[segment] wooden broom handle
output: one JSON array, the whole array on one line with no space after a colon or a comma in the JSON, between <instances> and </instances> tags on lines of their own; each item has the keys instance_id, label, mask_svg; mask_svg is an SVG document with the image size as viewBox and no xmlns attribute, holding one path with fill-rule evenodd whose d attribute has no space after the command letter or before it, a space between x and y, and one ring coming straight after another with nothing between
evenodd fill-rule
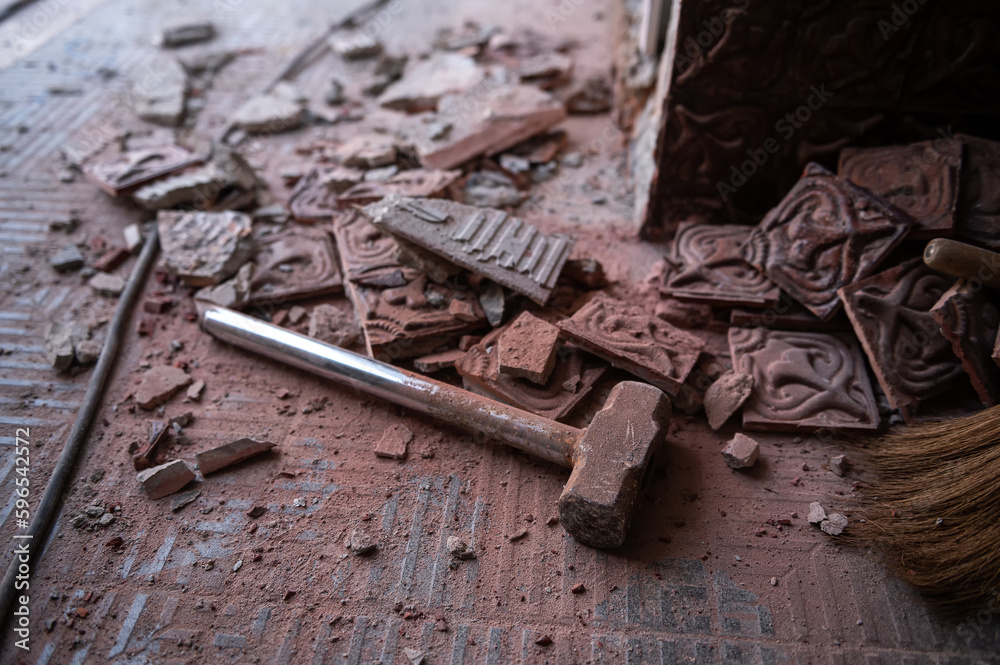
<instances>
[{"instance_id":1,"label":"wooden broom handle","mask_svg":"<svg viewBox=\"0 0 1000 665\"><path fill-rule=\"evenodd\" d=\"M1000 253L994 252L950 239L938 238L928 242L923 255L924 262L928 267L951 276L967 279L979 279L985 285L995 288L1000 288Z\"/></svg>"}]
</instances>

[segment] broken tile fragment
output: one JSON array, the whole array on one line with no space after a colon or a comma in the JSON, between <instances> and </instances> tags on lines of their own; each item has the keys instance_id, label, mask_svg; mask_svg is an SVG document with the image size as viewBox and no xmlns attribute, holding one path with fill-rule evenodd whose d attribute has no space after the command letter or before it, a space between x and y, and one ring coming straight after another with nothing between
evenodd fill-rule
<instances>
[{"instance_id":1,"label":"broken tile fragment","mask_svg":"<svg viewBox=\"0 0 1000 665\"><path fill-rule=\"evenodd\" d=\"M205 287L198 291L195 295L196 303L208 303L231 309L240 309L246 305L249 299L251 288L251 281L254 274L254 263L246 263L239 269L234 277L218 285Z\"/></svg>"},{"instance_id":2,"label":"broken tile fragment","mask_svg":"<svg viewBox=\"0 0 1000 665\"><path fill-rule=\"evenodd\" d=\"M50 365L59 372L68 371L75 357L75 345L88 338L88 333L85 327L77 323L59 323L55 322L48 325L45 332L43 346Z\"/></svg>"},{"instance_id":3,"label":"broken tile fragment","mask_svg":"<svg viewBox=\"0 0 1000 665\"><path fill-rule=\"evenodd\" d=\"M491 156L502 152L535 135L545 132L566 117L566 111L561 102L542 90L528 85L503 85L491 87L485 91L477 86L463 94L443 96L438 104L438 114L441 120L452 123L453 127L446 141L427 141L421 150L421 162L427 168L452 169L478 156Z\"/></svg>"},{"instance_id":4,"label":"broken tile fragment","mask_svg":"<svg viewBox=\"0 0 1000 665\"><path fill-rule=\"evenodd\" d=\"M418 61L404 73L402 79L388 87L378 100L380 105L385 108L412 113L416 113L437 109L439 101L443 96L454 93L462 93L475 87L485 77L482 68L470 57L457 53L436 53L425 60Z\"/></svg>"},{"instance_id":5,"label":"broken tile fragment","mask_svg":"<svg viewBox=\"0 0 1000 665\"><path fill-rule=\"evenodd\" d=\"M810 524L819 524L827 518L826 512L819 502L812 502L809 507L809 510L807 520Z\"/></svg>"},{"instance_id":6,"label":"broken tile fragment","mask_svg":"<svg viewBox=\"0 0 1000 665\"><path fill-rule=\"evenodd\" d=\"M513 181L509 177L502 173L494 171L478 171L471 174L466 178L462 193L462 202L468 205L490 208L504 208L515 207L521 204L523 197Z\"/></svg>"},{"instance_id":7,"label":"broken tile fragment","mask_svg":"<svg viewBox=\"0 0 1000 665\"><path fill-rule=\"evenodd\" d=\"M557 323L564 337L611 363L659 387L672 395L676 395L697 361L705 343L701 338L671 325L655 317L644 306L628 304L601 294L594 297L571 318Z\"/></svg>"},{"instance_id":8,"label":"broken tile fragment","mask_svg":"<svg viewBox=\"0 0 1000 665\"><path fill-rule=\"evenodd\" d=\"M408 445L413 440L413 433L404 425L398 424L394 424L385 429L381 437L374 450L376 456L402 460L406 458Z\"/></svg>"},{"instance_id":9,"label":"broken tile fragment","mask_svg":"<svg viewBox=\"0 0 1000 665\"><path fill-rule=\"evenodd\" d=\"M514 74L521 81L539 84L544 88L549 88L565 81L568 77L573 68L574 61L567 56L554 52L544 52L524 59L514 68Z\"/></svg>"},{"instance_id":10,"label":"broken tile fragment","mask_svg":"<svg viewBox=\"0 0 1000 665\"><path fill-rule=\"evenodd\" d=\"M709 386L704 395L704 408L710 426L714 430L718 430L734 413L740 409L753 390L754 386L754 379L752 375L730 371L724 374Z\"/></svg>"},{"instance_id":11,"label":"broken tile fragment","mask_svg":"<svg viewBox=\"0 0 1000 665\"><path fill-rule=\"evenodd\" d=\"M137 479L142 485L150 499L156 500L177 492L190 482L196 478L195 474L183 460L173 460L164 464L144 470L137 474Z\"/></svg>"},{"instance_id":12,"label":"broken tile fragment","mask_svg":"<svg viewBox=\"0 0 1000 665\"><path fill-rule=\"evenodd\" d=\"M343 280L332 236L326 229L314 229L295 226L256 239L255 271L252 283L253 289L249 302L274 304L288 301L321 296L343 291Z\"/></svg>"},{"instance_id":13,"label":"broken tile fragment","mask_svg":"<svg viewBox=\"0 0 1000 665\"><path fill-rule=\"evenodd\" d=\"M394 164L397 158L397 141L392 135L372 132L354 135L334 152L334 158L339 160L345 166L366 169L377 168Z\"/></svg>"},{"instance_id":14,"label":"broken tile fragment","mask_svg":"<svg viewBox=\"0 0 1000 665\"><path fill-rule=\"evenodd\" d=\"M207 207L231 181L230 176L214 164L209 164L204 166L194 167L184 172L168 176L138 188L133 194L133 198L139 205L148 210L160 210L177 207L186 204L191 204L201 208Z\"/></svg>"},{"instance_id":15,"label":"broken tile fragment","mask_svg":"<svg viewBox=\"0 0 1000 665\"><path fill-rule=\"evenodd\" d=\"M447 188L461 177L461 171L456 170L448 171L420 169L409 169L377 182L364 182L352 186L337 197L337 207L344 208L356 205L364 206L391 195L420 198L433 198L441 196ZM368 175L374 172L368 170Z\"/></svg>"},{"instance_id":16,"label":"broken tile fragment","mask_svg":"<svg viewBox=\"0 0 1000 665\"><path fill-rule=\"evenodd\" d=\"M880 197L834 175L819 165L809 164L798 182L777 207L773 209L753 231L742 249L742 257L821 319L830 319L842 306L838 289L861 280L872 274L880 263L903 239L909 230L911 218Z\"/></svg>"},{"instance_id":17,"label":"broken tile fragment","mask_svg":"<svg viewBox=\"0 0 1000 665\"><path fill-rule=\"evenodd\" d=\"M202 473L206 475L270 450L275 447L275 443L268 441L263 441L248 437L244 437L228 443L197 453L195 457L198 467Z\"/></svg>"},{"instance_id":18,"label":"broken tile fragment","mask_svg":"<svg viewBox=\"0 0 1000 665\"><path fill-rule=\"evenodd\" d=\"M824 520L819 524L822 531L832 536L837 536L841 535L848 525L849 521L847 517L838 513L831 513L826 520Z\"/></svg>"},{"instance_id":19,"label":"broken tile fragment","mask_svg":"<svg viewBox=\"0 0 1000 665\"><path fill-rule=\"evenodd\" d=\"M79 341L75 345L75 356L76 360L80 365L85 366L90 365L97 362L103 349L103 343L95 339L87 339Z\"/></svg>"},{"instance_id":20,"label":"broken tile fragment","mask_svg":"<svg viewBox=\"0 0 1000 665\"><path fill-rule=\"evenodd\" d=\"M73 244L65 246L54 254L49 261L50 265L58 272L63 273L70 272L82 268L84 264L84 259L78 247Z\"/></svg>"},{"instance_id":21,"label":"broken tile fragment","mask_svg":"<svg viewBox=\"0 0 1000 665\"><path fill-rule=\"evenodd\" d=\"M573 246L573 239L560 235L545 235L519 218L511 217L501 210L485 209L437 199L419 199L391 196L364 208L364 213L377 228L443 257L460 266L488 277L492 280L530 298L541 305L546 303Z\"/></svg>"},{"instance_id":22,"label":"broken tile fragment","mask_svg":"<svg viewBox=\"0 0 1000 665\"><path fill-rule=\"evenodd\" d=\"M361 556L366 556L374 553L378 547L378 542L376 537L367 528L361 527L355 527L351 532L349 539L349 547L354 554Z\"/></svg>"},{"instance_id":23,"label":"broken tile fragment","mask_svg":"<svg viewBox=\"0 0 1000 665\"><path fill-rule=\"evenodd\" d=\"M323 304L314 307L310 315L308 335L313 338L340 347L350 347L358 342L361 334L355 315L333 305Z\"/></svg>"},{"instance_id":24,"label":"broken tile fragment","mask_svg":"<svg viewBox=\"0 0 1000 665\"><path fill-rule=\"evenodd\" d=\"M927 267L921 259L917 258L841 289L840 295L852 324L891 407L900 410L909 423L915 416L915 410L919 403L947 390L966 375L961 362L930 312L939 299L957 281Z\"/></svg>"},{"instance_id":25,"label":"broken tile fragment","mask_svg":"<svg viewBox=\"0 0 1000 665\"><path fill-rule=\"evenodd\" d=\"M165 48L173 48L210 40L214 38L216 33L214 24L208 21L198 21L178 24L164 27L161 32L157 41L158 45Z\"/></svg>"},{"instance_id":26,"label":"broken tile fragment","mask_svg":"<svg viewBox=\"0 0 1000 665\"><path fill-rule=\"evenodd\" d=\"M251 233L252 221L248 215L232 211L220 212L188 212L161 210L157 218L164 259L167 268L189 286L208 286L218 284L232 276L251 257L253 250L253 241Z\"/></svg>"},{"instance_id":27,"label":"broken tile fragment","mask_svg":"<svg viewBox=\"0 0 1000 665\"><path fill-rule=\"evenodd\" d=\"M140 384L134 394L135 401L143 409L150 410L169 400L177 391L191 383L192 377L182 370L171 366L157 366L144 373Z\"/></svg>"},{"instance_id":28,"label":"broken tile fragment","mask_svg":"<svg viewBox=\"0 0 1000 665\"><path fill-rule=\"evenodd\" d=\"M375 57L382 53L382 44L374 37L362 30L353 30L334 33L326 40L331 50L345 60L354 61Z\"/></svg>"},{"instance_id":29,"label":"broken tile fragment","mask_svg":"<svg viewBox=\"0 0 1000 665\"><path fill-rule=\"evenodd\" d=\"M98 295L111 298L117 297L121 294L125 287L125 280L118 275L101 272L93 276L88 283L92 290Z\"/></svg>"},{"instance_id":30,"label":"broken tile fragment","mask_svg":"<svg viewBox=\"0 0 1000 665\"><path fill-rule=\"evenodd\" d=\"M124 247L117 246L110 249L106 252L97 260L93 264L94 269L104 272L109 272L113 271L122 265L130 257L130 251Z\"/></svg>"},{"instance_id":31,"label":"broken tile fragment","mask_svg":"<svg viewBox=\"0 0 1000 665\"><path fill-rule=\"evenodd\" d=\"M476 559L476 552L463 540L460 537L452 535L447 538L446 545L450 554L456 559L465 560Z\"/></svg>"},{"instance_id":32,"label":"broken tile fragment","mask_svg":"<svg viewBox=\"0 0 1000 665\"><path fill-rule=\"evenodd\" d=\"M722 451L723 456L727 465L733 469L740 469L752 467L757 461L759 454L759 443L755 440L741 433L737 433Z\"/></svg>"},{"instance_id":33,"label":"broken tile fragment","mask_svg":"<svg viewBox=\"0 0 1000 665\"><path fill-rule=\"evenodd\" d=\"M559 345L559 328L527 312L523 313L504 329L498 340L497 347L499 371L510 376L523 378L540 385L546 384L555 366L557 352Z\"/></svg>"},{"instance_id":34,"label":"broken tile fragment","mask_svg":"<svg viewBox=\"0 0 1000 665\"><path fill-rule=\"evenodd\" d=\"M195 489L196 490L191 490L178 495L171 500L171 511L176 512L182 509L182 508L196 500L201 495L201 490Z\"/></svg>"},{"instance_id":35,"label":"broken tile fragment","mask_svg":"<svg viewBox=\"0 0 1000 665\"><path fill-rule=\"evenodd\" d=\"M414 366L419 372L426 373L433 373L444 369L453 368L458 361L464 356L465 351L457 349L431 354L413 359Z\"/></svg>"},{"instance_id":36,"label":"broken tile fragment","mask_svg":"<svg viewBox=\"0 0 1000 665\"><path fill-rule=\"evenodd\" d=\"M177 145L167 144L162 146L122 151L109 149L85 161L83 165L84 175L92 182L113 196L118 196L153 180L176 172L200 162L201 158Z\"/></svg>"},{"instance_id":37,"label":"broken tile fragment","mask_svg":"<svg viewBox=\"0 0 1000 665\"><path fill-rule=\"evenodd\" d=\"M832 472L839 476L844 476L850 468L850 464L845 455L839 455L831 458L829 467Z\"/></svg>"},{"instance_id":38,"label":"broken tile fragment","mask_svg":"<svg viewBox=\"0 0 1000 665\"><path fill-rule=\"evenodd\" d=\"M743 407L743 427L751 430L813 432L826 428L861 431L876 430L880 422L878 409L860 350L852 337L831 334L774 330L729 328L728 336L734 371L754 376L753 392Z\"/></svg>"},{"instance_id":39,"label":"broken tile fragment","mask_svg":"<svg viewBox=\"0 0 1000 665\"><path fill-rule=\"evenodd\" d=\"M886 146L871 148L846 148L841 151L837 175L882 197L897 208L911 216L916 222L909 234L909 238L929 238L952 235L958 202L959 176L962 158L962 145L960 141L930 141L905 145Z\"/></svg>"},{"instance_id":40,"label":"broken tile fragment","mask_svg":"<svg viewBox=\"0 0 1000 665\"><path fill-rule=\"evenodd\" d=\"M204 380L198 379L188 387L186 394L187 398L193 401L199 401L206 385Z\"/></svg>"},{"instance_id":41,"label":"broken tile fragment","mask_svg":"<svg viewBox=\"0 0 1000 665\"><path fill-rule=\"evenodd\" d=\"M170 58L158 58L142 70L146 74L132 83L132 99L136 114L143 120L168 127L178 127L184 116L189 87L187 73L177 60Z\"/></svg>"},{"instance_id":42,"label":"broken tile fragment","mask_svg":"<svg viewBox=\"0 0 1000 665\"><path fill-rule=\"evenodd\" d=\"M232 121L235 127L249 133L257 133L262 132L277 133L294 129L302 125L306 117L306 111L302 104L281 94L270 93L256 96L248 100L234 115Z\"/></svg>"},{"instance_id":43,"label":"broken tile fragment","mask_svg":"<svg viewBox=\"0 0 1000 665\"><path fill-rule=\"evenodd\" d=\"M1000 398L1000 369L989 359L997 341L1000 324L1000 313L977 280L960 280L942 294L930 311L931 315L940 327L942 335L951 343L954 353L960 360L979 398L985 406L994 406Z\"/></svg>"}]
</instances>

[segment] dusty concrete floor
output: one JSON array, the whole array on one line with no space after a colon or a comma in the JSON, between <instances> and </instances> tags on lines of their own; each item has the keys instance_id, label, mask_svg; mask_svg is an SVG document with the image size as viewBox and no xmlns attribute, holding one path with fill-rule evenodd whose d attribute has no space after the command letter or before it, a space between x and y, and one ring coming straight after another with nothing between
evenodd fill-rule
<instances>
[{"instance_id":1,"label":"dusty concrete floor","mask_svg":"<svg viewBox=\"0 0 1000 665\"><path fill-rule=\"evenodd\" d=\"M32 651L19 653L5 634L0 663L405 663L404 647L425 650L429 663L588 662L669 663L999 663L1000 630L995 616L955 626L934 616L869 553L842 549L804 522L809 501L850 511L853 477L839 478L824 468L829 458L848 449L809 438L763 436L763 462L753 474L732 473L717 454L737 424L713 434L702 420L678 416L629 542L620 551L602 552L579 546L548 521L567 474L563 470L404 414L400 410L215 343L182 318L180 306L147 338L131 334L53 533L32 580ZM111 200L84 181L60 182L60 152L83 152L125 128L142 129L121 100L128 78L142 75L155 53L148 39L161 22L198 11L218 22L222 35L208 47L250 49L217 77L194 129L180 137L194 143L214 134L226 116L328 21L349 10L348 3L224 1L200 4L94 0L70 9L58 0L42 1L24 17L0 28L0 169L0 348L0 540L12 536L14 430L31 428L32 484L39 497L82 397L88 375L57 377L46 363L40 340L46 323L73 309L81 316L110 317L112 304L95 300L77 276L56 276L46 260L56 247L102 235L114 240L126 224L148 216ZM185 342L178 355L208 387L200 403L170 402L166 418L190 410L196 416L180 455L245 434L277 441L281 452L201 481L198 501L172 514L169 499L150 502L135 483L128 446L144 436L145 416L118 409L135 387L141 363L163 355L174 338ZM629 242L624 156L604 117L567 120L571 147L587 156L583 168L562 173L526 208L525 217L579 225L593 254L608 265L622 295L648 272L658 250ZM579 40L574 54L582 71L605 71L610 62L610 2L583 0L564 23L546 19L558 3L405 0L381 35L392 51L425 51L435 30L467 19ZM348 137L359 124L283 134L266 142L253 160L271 175L295 161L294 145L311 137ZM406 463L374 458L370 449L387 425L403 422L416 434ZM383 545L373 558L348 556L343 537L361 523L378 525ZM113 526L93 531L75 529L69 521L92 502L122 507ZM328 55L310 66L297 82L317 97L341 65ZM454 533L473 543L479 558L451 569L445 542ZM75 211L83 223L72 235L48 231L48 224ZM323 410L304 415L301 408L324 395L330 399ZM256 522L244 513L255 504L269 507ZM512 543L506 537L528 527L528 537ZM608 197L604 206L591 203L596 191ZM543 634L553 638L550 647L534 644ZM580 581L587 587L582 595L569 592Z\"/></svg>"}]
</instances>

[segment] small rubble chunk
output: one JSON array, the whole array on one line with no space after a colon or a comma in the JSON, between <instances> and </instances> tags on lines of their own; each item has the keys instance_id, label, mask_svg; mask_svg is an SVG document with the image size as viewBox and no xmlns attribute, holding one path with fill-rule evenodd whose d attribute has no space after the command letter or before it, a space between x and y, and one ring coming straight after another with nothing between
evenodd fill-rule
<instances>
[{"instance_id":1,"label":"small rubble chunk","mask_svg":"<svg viewBox=\"0 0 1000 665\"><path fill-rule=\"evenodd\" d=\"M397 140L390 135L376 133L356 134L336 150L334 156L345 166L366 169L377 168L394 164L397 158Z\"/></svg>"},{"instance_id":2,"label":"small rubble chunk","mask_svg":"<svg viewBox=\"0 0 1000 665\"><path fill-rule=\"evenodd\" d=\"M414 367L419 371L423 373L433 373L444 369L453 368L458 361L464 356L465 352L459 349L453 349L447 351L431 354L414 359Z\"/></svg>"},{"instance_id":3,"label":"small rubble chunk","mask_svg":"<svg viewBox=\"0 0 1000 665\"><path fill-rule=\"evenodd\" d=\"M586 259L570 259L564 265L562 273L563 275L589 289L600 289L607 285L607 281L603 267L601 263L595 259L590 258Z\"/></svg>"},{"instance_id":4,"label":"small rubble chunk","mask_svg":"<svg viewBox=\"0 0 1000 665\"><path fill-rule=\"evenodd\" d=\"M382 53L383 45L374 37L361 30L355 30L348 34L338 33L332 35L326 40L332 51L340 56L345 60L354 61L376 57Z\"/></svg>"},{"instance_id":5,"label":"small rubble chunk","mask_svg":"<svg viewBox=\"0 0 1000 665\"><path fill-rule=\"evenodd\" d=\"M810 524L819 524L828 518L827 517L825 510L819 502L812 502L809 507L809 510L807 520Z\"/></svg>"},{"instance_id":6,"label":"small rubble chunk","mask_svg":"<svg viewBox=\"0 0 1000 665\"><path fill-rule=\"evenodd\" d=\"M146 74L140 79L133 82L132 95L137 115L143 120L168 127L178 127L184 116L189 87L187 73L179 62L171 58L160 58L145 69Z\"/></svg>"},{"instance_id":7,"label":"small rubble chunk","mask_svg":"<svg viewBox=\"0 0 1000 665\"><path fill-rule=\"evenodd\" d=\"M583 582L575 584L571 588L571 592L578 595L586 592L586 588Z\"/></svg>"},{"instance_id":8,"label":"small rubble chunk","mask_svg":"<svg viewBox=\"0 0 1000 665\"><path fill-rule=\"evenodd\" d=\"M240 309L249 301L254 270L254 263L246 263L239 270L236 276L229 280L215 286L206 287L198 291L194 298L199 302L209 303L232 309Z\"/></svg>"},{"instance_id":9,"label":"small rubble chunk","mask_svg":"<svg viewBox=\"0 0 1000 665\"><path fill-rule=\"evenodd\" d=\"M480 171L471 174L466 181L462 195L462 202L469 205L492 208L502 208L515 207L521 204L522 196L513 181L503 173L491 171Z\"/></svg>"},{"instance_id":10,"label":"small rubble chunk","mask_svg":"<svg viewBox=\"0 0 1000 665\"><path fill-rule=\"evenodd\" d=\"M206 475L272 449L276 444L272 442L258 440L248 437L244 437L239 439L196 454L196 461L201 472Z\"/></svg>"},{"instance_id":11,"label":"small rubble chunk","mask_svg":"<svg viewBox=\"0 0 1000 665\"><path fill-rule=\"evenodd\" d=\"M499 371L510 376L523 378L540 385L546 384L555 366L559 344L559 328L527 312L523 313L511 323L500 336L497 344Z\"/></svg>"},{"instance_id":12,"label":"small rubble chunk","mask_svg":"<svg viewBox=\"0 0 1000 665\"><path fill-rule=\"evenodd\" d=\"M829 467L832 472L839 476L844 476L850 467L850 463L845 455L839 455L831 458Z\"/></svg>"},{"instance_id":13,"label":"small rubble chunk","mask_svg":"<svg viewBox=\"0 0 1000 665\"><path fill-rule=\"evenodd\" d=\"M149 370L144 374L141 382L134 395L135 402L143 409L151 410L165 402L179 390L191 383L192 377L182 370L171 366L158 366Z\"/></svg>"},{"instance_id":14,"label":"small rubble chunk","mask_svg":"<svg viewBox=\"0 0 1000 665\"><path fill-rule=\"evenodd\" d=\"M106 252L97 260L93 264L94 269L104 272L111 272L119 267L129 258L130 254L129 250L124 247L117 246L110 249Z\"/></svg>"},{"instance_id":15,"label":"small rubble chunk","mask_svg":"<svg viewBox=\"0 0 1000 665\"><path fill-rule=\"evenodd\" d=\"M214 38L216 34L215 25L208 21L186 23L163 27L156 44L164 48L173 48L210 40Z\"/></svg>"},{"instance_id":16,"label":"small rubble chunk","mask_svg":"<svg viewBox=\"0 0 1000 665\"><path fill-rule=\"evenodd\" d=\"M436 109L440 98L448 94L464 92L476 86L483 79L484 71L471 57L457 53L436 53L429 58L419 62L410 69L400 81L388 87L379 100L379 104L384 108L411 113L416 113Z\"/></svg>"},{"instance_id":17,"label":"small rubble chunk","mask_svg":"<svg viewBox=\"0 0 1000 665\"><path fill-rule=\"evenodd\" d=\"M156 500L177 492L190 482L196 478L195 474L183 460L174 460L143 471L137 474L137 479L142 485L150 499Z\"/></svg>"},{"instance_id":18,"label":"small rubble chunk","mask_svg":"<svg viewBox=\"0 0 1000 665\"><path fill-rule=\"evenodd\" d=\"M96 294L106 297L119 297L125 287L125 282L123 278L114 274L100 272L95 275L89 281L90 286Z\"/></svg>"},{"instance_id":19,"label":"small rubble chunk","mask_svg":"<svg viewBox=\"0 0 1000 665\"><path fill-rule=\"evenodd\" d=\"M298 305L293 305L288 312L287 320L290 325L298 325L307 314L306 309Z\"/></svg>"},{"instance_id":20,"label":"small rubble chunk","mask_svg":"<svg viewBox=\"0 0 1000 665\"><path fill-rule=\"evenodd\" d=\"M577 115L586 114L596 114L606 112L612 108L613 92L609 83L603 76L593 76L570 88L565 98L565 104L568 113Z\"/></svg>"},{"instance_id":21,"label":"small rubble chunk","mask_svg":"<svg viewBox=\"0 0 1000 665\"><path fill-rule=\"evenodd\" d=\"M188 387L186 394L187 398L193 401L199 401L206 385L204 380L198 379Z\"/></svg>"},{"instance_id":22,"label":"small rubble chunk","mask_svg":"<svg viewBox=\"0 0 1000 665\"><path fill-rule=\"evenodd\" d=\"M408 659L410 665L426 665L426 656L424 652L419 650L407 647L403 649L404 656Z\"/></svg>"},{"instance_id":23,"label":"small rubble chunk","mask_svg":"<svg viewBox=\"0 0 1000 665\"><path fill-rule=\"evenodd\" d=\"M491 281L481 290L479 297L479 302L485 314L490 325L495 328L501 325L504 314L506 301L503 286Z\"/></svg>"},{"instance_id":24,"label":"small rubble chunk","mask_svg":"<svg viewBox=\"0 0 1000 665\"><path fill-rule=\"evenodd\" d=\"M704 396L704 407L710 427L714 430L718 430L743 404L753 391L755 381L753 375L732 371L732 370L725 373L709 386Z\"/></svg>"},{"instance_id":25,"label":"small rubble chunk","mask_svg":"<svg viewBox=\"0 0 1000 665\"><path fill-rule=\"evenodd\" d=\"M450 553L454 558L462 560L469 560L478 558L475 551L463 540L460 537L452 535L447 538L447 547Z\"/></svg>"},{"instance_id":26,"label":"small rubble chunk","mask_svg":"<svg viewBox=\"0 0 1000 665\"><path fill-rule=\"evenodd\" d=\"M752 467L757 461L759 454L759 443L753 439L741 433L737 433L722 452L722 454L728 466L734 469L740 469Z\"/></svg>"},{"instance_id":27,"label":"small rubble chunk","mask_svg":"<svg viewBox=\"0 0 1000 665\"><path fill-rule=\"evenodd\" d=\"M331 106L337 106L343 104L346 100L346 98L343 84L338 79L331 79L329 86L324 94L324 101Z\"/></svg>"},{"instance_id":28,"label":"small rubble chunk","mask_svg":"<svg viewBox=\"0 0 1000 665\"><path fill-rule=\"evenodd\" d=\"M191 490L178 495L171 501L171 512L177 512L187 505L191 503L199 497L202 491L196 488L195 490Z\"/></svg>"},{"instance_id":29,"label":"small rubble chunk","mask_svg":"<svg viewBox=\"0 0 1000 665\"><path fill-rule=\"evenodd\" d=\"M218 212L186 212L166 210L158 212L158 224L165 262L168 269L177 276L188 286L209 286L221 283L233 275L250 257L253 251L252 220L248 215L232 211Z\"/></svg>"},{"instance_id":30,"label":"small rubble chunk","mask_svg":"<svg viewBox=\"0 0 1000 665\"><path fill-rule=\"evenodd\" d=\"M467 322L477 322L480 318L475 307L470 301L455 297L450 303L448 309L449 314L460 321Z\"/></svg>"},{"instance_id":31,"label":"small rubble chunk","mask_svg":"<svg viewBox=\"0 0 1000 665\"><path fill-rule=\"evenodd\" d=\"M249 133L267 132L276 133L294 129L302 125L306 117L305 108L298 102L283 94L276 94L272 93L255 96L247 101L236 113L232 119L235 127Z\"/></svg>"},{"instance_id":32,"label":"small rubble chunk","mask_svg":"<svg viewBox=\"0 0 1000 665\"><path fill-rule=\"evenodd\" d=\"M133 195L134 200L145 209L153 211L173 208L185 204L197 204L201 207L213 200L218 193L231 182L230 176L214 164L193 168L187 171L160 179L139 188Z\"/></svg>"},{"instance_id":33,"label":"small rubble chunk","mask_svg":"<svg viewBox=\"0 0 1000 665\"><path fill-rule=\"evenodd\" d=\"M46 330L44 338L44 347L46 355L53 368L60 372L68 370L72 363L75 356L75 345L87 338L88 334L85 327L77 323L51 323Z\"/></svg>"},{"instance_id":34,"label":"small rubble chunk","mask_svg":"<svg viewBox=\"0 0 1000 665\"><path fill-rule=\"evenodd\" d=\"M406 459L408 444L413 440L413 433L405 425L399 424L394 424L384 430L383 434L374 451L377 456L401 460Z\"/></svg>"},{"instance_id":35,"label":"small rubble chunk","mask_svg":"<svg viewBox=\"0 0 1000 665\"><path fill-rule=\"evenodd\" d=\"M351 532L349 539L349 547L353 553L360 556L364 556L372 554L376 551L378 546L377 541L373 534L363 527L355 527Z\"/></svg>"},{"instance_id":36,"label":"small rubble chunk","mask_svg":"<svg viewBox=\"0 0 1000 665\"><path fill-rule=\"evenodd\" d=\"M849 521L847 517L838 513L831 513L826 520L824 520L819 524L822 531L832 536L837 536L841 535L848 525Z\"/></svg>"},{"instance_id":37,"label":"small rubble chunk","mask_svg":"<svg viewBox=\"0 0 1000 665\"><path fill-rule=\"evenodd\" d=\"M80 251L77 246L72 244L64 247L54 254L50 259L50 264L57 272L64 273L80 269L84 264L84 259Z\"/></svg>"},{"instance_id":38,"label":"small rubble chunk","mask_svg":"<svg viewBox=\"0 0 1000 665\"><path fill-rule=\"evenodd\" d=\"M349 347L358 342L361 332L355 316L333 305L323 304L314 307L310 314L308 335L320 341L341 347Z\"/></svg>"},{"instance_id":39,"label":"small rubble chunk","mask_svg":"<svg viewBox=\"0 0 1000 665\"><path fill-rule=\"evenodd\" d=\"M103 346L103 342L93 339L80 340L75 345L75 355L77 362L84 366L95 363L99 359Z\"/></svg>"}]
</instances>

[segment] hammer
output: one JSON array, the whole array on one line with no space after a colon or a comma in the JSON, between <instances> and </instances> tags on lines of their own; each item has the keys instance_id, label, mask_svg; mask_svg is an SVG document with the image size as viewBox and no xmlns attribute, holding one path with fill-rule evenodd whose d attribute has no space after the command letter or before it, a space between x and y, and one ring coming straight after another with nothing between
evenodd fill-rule
<instances>
[{"instance_id":1,"label":"hammer","mask_svg":"<svg viewBox=\"0 0 1000 665\"><path fill-rule=\"evenodd\" d=\"M597 548L614 548L623 544L650 460L664 438L672 404L664 393L652 385L628 381L619 383L612 390L605 405L586 429L581 430L316 340L219 306L204 308L201 319L202 329L219 339L439 419L464 430L483 435L573 470L558 502L560 524L580 543Z\"/></svg>"}]
</instances>

